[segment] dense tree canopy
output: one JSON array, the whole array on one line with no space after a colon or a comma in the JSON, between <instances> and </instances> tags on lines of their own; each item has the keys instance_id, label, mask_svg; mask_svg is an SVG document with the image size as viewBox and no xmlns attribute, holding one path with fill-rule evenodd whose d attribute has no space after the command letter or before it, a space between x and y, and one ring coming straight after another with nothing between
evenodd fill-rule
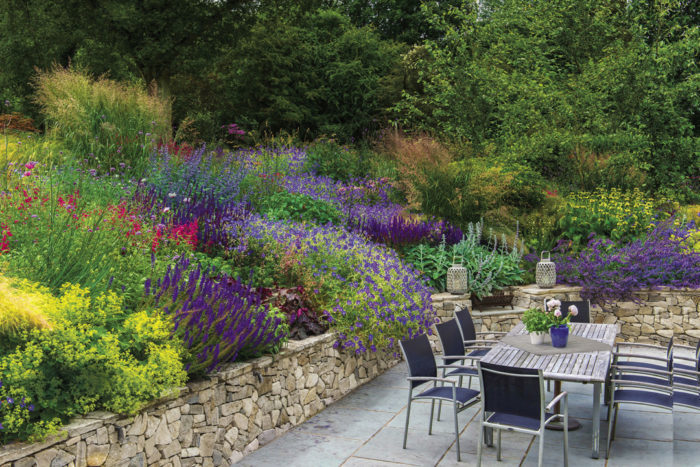
<instances>
[{"instance_id":1,"label":"dense tree canopy","mask_svg":"<svg viewBox=\"0 0 700 467\"><path fill-rule=\"evenodd\" d=\"M172 96L175 125L186 124L191 139L214 140L221 125L237 122L248 131L291 131L308 140L325 133L348 140L394 122L407 130L423 130L469 150L463 153L511 164L526 165L545 177L569 178L572 185L585 188L606 185L672 191L685 200L697 200L700 189L699 123L700 119L699 3L691 0L533 0L429 0L263 0L93 0L7 0L0 3L0 98L12 100L13 108L38 118L30 100L35 66L43 70L56 63L119 79L157 84L161 93Z\"/></svg>"}]
</instances>

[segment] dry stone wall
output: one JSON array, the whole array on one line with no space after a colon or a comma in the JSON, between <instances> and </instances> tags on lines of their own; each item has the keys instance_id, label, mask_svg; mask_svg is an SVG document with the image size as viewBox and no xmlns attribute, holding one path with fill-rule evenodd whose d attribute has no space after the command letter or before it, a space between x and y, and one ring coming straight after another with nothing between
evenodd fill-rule
<instances>
[{"instance_id":1,"label":"dry stone wall","mask_svg":"<svg viewBox=\"0 0 700 467\"><path fill-rule=\"evenodd\" d=\"M603 310L595 305L591 310L593 322L618 325L618 341L660 344L665 345L671 336L679 343L694 345L700 337L700 289L678 289L662 288L657 290L643 290L635 293L639 301L619 302L607 307ZM549 289L541 289L536 286L531 285L511 288L514 297L513 303L514 311L507 307L482 311L473 310L474 322L481 326L481 331L508 331L521 320L523 311L532 307L542 307L545 299L554 298L562 300L580 300L581 287L559 286ZM448 294L433 295L434 304L440 320L450 319L455 305L471 304L467 296L455 296Z\"/></svg>"},{"instance_id":2,"label":"dry stone wall","mask_svg":"<svg viewBox=\"0 0 700 467\"><path fill-rule=\"evenodd\" d=\"M96 412L74 421L64 428L61 434L41 443L13 445L0 448L0 467L56 467L113 466L136 467L150 465L172 467L229 465L292 427L301 423L358 386L374 378L398 362L394 356L380 353L359 355L334 349L335 335L327 334L292 343L279 354L232 365L204 380L190 383L173 394L152 403L134 418L103 412Z\"/></svg>"}]
</instances>

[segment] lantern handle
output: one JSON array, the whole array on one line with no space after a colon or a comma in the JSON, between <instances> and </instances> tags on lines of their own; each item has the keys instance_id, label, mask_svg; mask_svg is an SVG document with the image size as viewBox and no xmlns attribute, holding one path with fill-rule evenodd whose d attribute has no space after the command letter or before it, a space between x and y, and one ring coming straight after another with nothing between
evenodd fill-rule
<instances>
[{"instance_id":1,"label":"lantern handle","mask_svg":"<svg viewBox=\"0 0 700 467\"><path fill-rule=\"evenodd\" d=\"M460 259L459 265L463 265L463 255L458 255L454 253L453 254L453 266L457 264L456 262L456 258L459 257Z\"/></svg>"},{"instance_id":2,"label":"lantern handle","mask_svg":"<svg viewBox=\"0 0 700 467\"><path fill-rule=\"evenodd\" d=\"M541 261L544 261L545 259L545 254L546 252L547 256L546 260L549 261L551 260L551 256L550 251L542 251L541 254Z\"/></svg>"}]
</instances>

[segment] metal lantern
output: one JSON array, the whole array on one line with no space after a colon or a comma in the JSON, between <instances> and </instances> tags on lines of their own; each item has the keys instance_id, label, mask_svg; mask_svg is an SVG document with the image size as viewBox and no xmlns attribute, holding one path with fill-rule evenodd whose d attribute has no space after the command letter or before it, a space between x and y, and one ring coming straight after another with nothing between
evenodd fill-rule
<instances>
[{"instance_id":1,"label":"metal lantern","mask_svg":"<svg viewBox=\"0 0 700 467\"><path fill-rule=\"evenodd\" d=\"M461 263L457 264L453 256L453 265L447 269L446 284L446 290L450 293L458 295L466 294L468 290L468 271Z\"/></svg>"},{"instance_id":2,"label":"metal lantern","mask_svg":"<svg viewBox=\"0 0 700 467\"><path fill-rule=\"evenodd\" d=\"M551 261L550 251L541 251L541 259L536 266L536 284L541 288L552 288L556 283L556 268L555 263Z\"/></svg>"}]
</instances>

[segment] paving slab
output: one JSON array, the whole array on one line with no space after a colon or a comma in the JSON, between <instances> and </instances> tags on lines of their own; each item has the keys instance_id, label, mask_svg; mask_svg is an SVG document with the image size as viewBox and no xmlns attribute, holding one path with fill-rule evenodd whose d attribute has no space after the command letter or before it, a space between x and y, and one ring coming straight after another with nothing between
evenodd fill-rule
<instances>
[{"instance_id":1,"label":"paving slab","mask_svg":"<svg viewBox=\"0 0 700 467\"><path fill-rule=\"evenodd\" d=\"M293 429L300 433L307 433L325 436L333 436L360 440L364 441L368 439L394 418L397 417L395 413L387 412L369 411L355 408L339 407L335 404Z\"/></svg>"},{"instance_id":2,"label":"paving slab","mask_svg":"<svg viewBox=\"0 0 700 467\"><path fill-rule=\"evenodd\" d=\"M610 457L607 462L607 467L653 466L657 467L673 465L673 442L654 441L622 438L616 438L612 444ZM605 449L603 447L600 454L604 453Z\"/></svg>"},{"instance_id":3,"label":"paving slab","mask_svg":"<svg viewBox=\"0 0 700 467\"><path fill-rule=\"evenodd\" d=\"M418 465L436 465L455 441L454 434L440 432L429 435L423 430L409 430L407 449L402 448L404 430L392 427L385 427L357 451L354 455L361 457L385 461L395 461Z\"/></svg>"},{"instance_id":4,"label":"paving slab","mask_svg":"<svg viewBox=\"0 0 700 467\"><path fill-rule=\"evenodd\" d=\"M340 465L348 458L362 445L362 441L345 438L321 436L305 433L293 429L283 436L243 458L236 465L250 467L270 466L301 467L315 466L320 467L335 467Z\"/></svg>"},{"instance_id":5,"label":"paving slab","mask_svg":"<svg viewBox=\"0 0 700 467\"><path fill-rule=\"evenodd\" d=\"M479 428L479 407L475 406L459 414L461 462L457 463L451 406L444 403L441 421L434 421L434 435L427 435L431 402L415 401L412 406L407 449L402 449L407 394L406 365L401 363L274 441L242 459L238 465L253 466L337 466L360 467L422 466L459 467L475 465ZM570 393L570 414L582 422L582 428L570 433L569 463L574 466L652 466L656 467L700 465L700 413L687 410L666 411L641 406L623 405L620 410L616 436L609 461L604 458L607 441L607 421L601 419L601 459L590 458L591 438L592 384L564 383L564 389ZM496 447L484 447L483 466L505 467L520 465L537 465L538 442L535 436L503 431L502 440L503 461L496 461ZM563 433L554 431L546 431L544 465L563 466ZM601 406L601 417L606 418L607 407ZM478 388L478 381L474 380L471 387Z\"/></svg>"}]
</instances>

